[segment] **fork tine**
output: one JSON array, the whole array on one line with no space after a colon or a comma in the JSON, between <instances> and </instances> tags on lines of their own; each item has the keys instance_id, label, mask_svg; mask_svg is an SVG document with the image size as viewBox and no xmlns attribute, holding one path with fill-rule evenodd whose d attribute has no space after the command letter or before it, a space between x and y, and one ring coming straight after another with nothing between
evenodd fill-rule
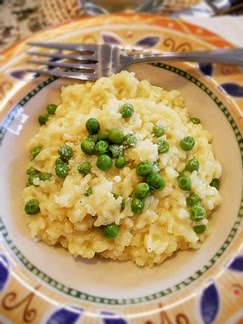
<instances>
[{"instance_id":1,"label":"fork tine","mask_svg":"<svg viewBox=\"0 0 243 324\"><path fill-rule=\"evenodd\" d=\"M31 60L26 63L28 63L40 65L50 66L57 67L69 68L76 69L93 70L95 70L97 66L96 64L89 64L71 63L54 62L48 61L39 61Z\"/></svg>"},{"instance_id":2,"label":"fork tine","mask_svg":"<svg viewBox=\"0 0 243 324\"><path fill-rule=\"evenodd\" d=\"M28 72L30 72L39 74L48 75L60 78L68 78L81 80L86 81L94 81L98 79L97 75L94 73L89 73L71 72L65 72L57 70L45 70L31 69L27 69Z\"/></svg>"},{"instance_id":3,"label":"fork tine","mask_svg":"<svg viewBox=\"0 0 243 324\"><path fill-rule=\"evenodd\" d=\"M57 58L62 59L69 59L83 61L89 61L87 60L96 61L97 59L97 55L91 55L93 56L87 55L77 55L71 54L53 53L40 52L30 51L25 52L29 55L41 57Z\"/></svg>"},{"instance_id":4,"label":"fork tine","mask_svg":"<svg viewBox=\"0 0 243 324\"><path fill-rule=\"evenodd\" d=\"M91 52L95 53L102 45L92 44L79 44L61 43L55 43L49 42L51 43L43 42L28 42L27 44L32 46L56 49L63 50L75 50L83 52Z\"/></svg>"}]
</instances>

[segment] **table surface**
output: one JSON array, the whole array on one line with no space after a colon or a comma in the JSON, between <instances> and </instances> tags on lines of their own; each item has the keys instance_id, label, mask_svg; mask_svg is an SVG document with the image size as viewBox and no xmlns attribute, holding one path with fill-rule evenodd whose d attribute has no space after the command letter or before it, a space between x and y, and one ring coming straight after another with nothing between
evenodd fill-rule
<instances>
[{"instance_id":1,"label":"table surface","mask_svg":"<svg viewBox=\"0 0 243 324\"><path fill-rule=\"evenodd\" d=\"M239 47L243 46L243 16L239 16L235 17L231 16L211 17L210 18L206 17L195 17L182 16L182 20L183 19L196 25L206 28L211 31L218 34L232 43Z\"/></svg>"}]
</instances>

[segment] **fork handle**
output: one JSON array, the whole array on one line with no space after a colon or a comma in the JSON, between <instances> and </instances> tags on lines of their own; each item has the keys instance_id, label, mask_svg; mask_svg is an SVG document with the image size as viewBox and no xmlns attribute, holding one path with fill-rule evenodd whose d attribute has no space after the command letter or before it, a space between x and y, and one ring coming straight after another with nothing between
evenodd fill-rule
<instances>
[{"instance_id":1,"label":"fork handle","mask_svg":"<svg viewBox=\"0 0 243 324\"><path fill-rule=\"evenodd\" d=\"M131 61L129 64L137 63L142 62L146 63L158 61L185 61L189 62L208 63L217 63L234 64L239 65L243 64L243 48L237 48L233 49L227 49L207 51L182 52L174 52L159 54L151 54L147 53L143 54L129 55L129 60L131 57Z\"/></svg>"}]
</instances>

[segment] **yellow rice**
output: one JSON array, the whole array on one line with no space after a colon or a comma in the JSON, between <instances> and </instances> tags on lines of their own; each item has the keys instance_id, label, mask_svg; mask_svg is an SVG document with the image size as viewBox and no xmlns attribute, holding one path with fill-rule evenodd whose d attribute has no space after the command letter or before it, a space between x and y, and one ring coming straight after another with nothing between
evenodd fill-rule
<instances>
[{"instance_id":1,"label":"yellow rice","mask_svg":"<svg viewBox=\"0 0 243 324\"><path fill-rule=\"evenodd\" d=\"M32 216L25 215L32 238L43 241L50 246L60 244L76 257L92 258L96 255L115 260L131 260L139 266L151 266L159 264L179 250L198 249L209 233L208 218L215 207L220 204L221 198L218 190L209 185L213 178L219 178L221 174L221 164L215 160L211 142L213 136L200 125L190 122L184 99L177 90L167 91L159 87L153 86L146 80L138 81L133 73L124 71L109 78L102 78L97 81L71 85L62 88L60 102L55 113L30 141L29 150L38 145L43 147L40 154L27 165L44 172L50 172L55 176L49 181L35 180L34 184L25 188L23 192L24 203L33 198L40 202L40 213ZM95 166L97 156L86 156L80 148L81 141L88 136L85 122L92 117L98 118L102 131L117 127L125 134L134 133L139 140L136 146L125 151L125 158L130 164L121 170L113 167L108 171L102 171ZM142 179L136 174L135 167L142 161L154 162L159 160L159 173L164 177L166 184L164 189L153 194L146 198L146 206L142 213L134 215L131 209L131 196L136 185ZM193 230L194 223L191 218L185 201L189 193L178 188L177 176L185 167L186 161L195 157L200 163L199 171L193 171L190 175L192 183L192 191L202 198L202 205L206 210L206 218L196 224L207 224L207 231L199 236ZM75 154L69 163L71 169L68 176L63 180L55 175L55 161L58 157L58 148L64 144L71 146ZM168 153L158 154L156 139L151 133L155 124L165 127L165 134L161 137L169 141L170 147ZM104 238L100 227L114 222L119 226L119 233L114 240ZM135 112L131 118L125 120L119 112L120 105L128 102L133 105ZM188 152L183 151L179 144L181 139L186 136L193 136L196 142L194 148ZM90 174L83 176L76 170L79 163L85 160L91 162L92 169ZM91 186L94 193L87 197L83 194ZM122 198L125 200L125 208L121 211ZM122 196L117 198L113 194Z\"/></svg>"}]
</instances>

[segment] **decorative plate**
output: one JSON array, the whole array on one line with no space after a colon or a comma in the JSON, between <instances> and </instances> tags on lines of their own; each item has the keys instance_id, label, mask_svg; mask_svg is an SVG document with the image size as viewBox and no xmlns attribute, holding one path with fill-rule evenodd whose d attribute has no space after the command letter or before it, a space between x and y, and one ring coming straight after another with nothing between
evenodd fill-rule
<instances>
[{"instance_id":1,"label":"decorative plate","mask_svg":"<svg viewBox=\"0 0 243 324\"><path fill-rule=\"evenodd\" d=\"M198 252L181 252L175 257L152 269L141 269L130 263L76 261L64 250L57 251L53 248L31 241L23 219L21 194L24 184L24 166L26 162L24 151L25 144L36 130L35 119L51 97L55 99L61 85L68 81L43 78L25 71L27 59L25 42L20 42L4 52L0 58L0 101L1 107L0 146L1 165L0 202L0 322L7 323L103 323L107 324L144 323L243 323L243 270L242 217L243 213L242 198L242 181L243 77L239 67L214 65L171 64L135 65L130 68L141 79L149 75L152 83L180 90L184 96L192 112L199 116L206 128L213 134L217 157L223 164L223 183L222 187L223 207L215 212L212 220L213 232ZM231 47L230 43L206 30L182 21L153 15L133 14L119 14L77 20L33 35L28 40L34 41L54 39L59 41L87 43L112 43L131 50L176 51L185 51Z\"/></svg>"}]
</instances>

